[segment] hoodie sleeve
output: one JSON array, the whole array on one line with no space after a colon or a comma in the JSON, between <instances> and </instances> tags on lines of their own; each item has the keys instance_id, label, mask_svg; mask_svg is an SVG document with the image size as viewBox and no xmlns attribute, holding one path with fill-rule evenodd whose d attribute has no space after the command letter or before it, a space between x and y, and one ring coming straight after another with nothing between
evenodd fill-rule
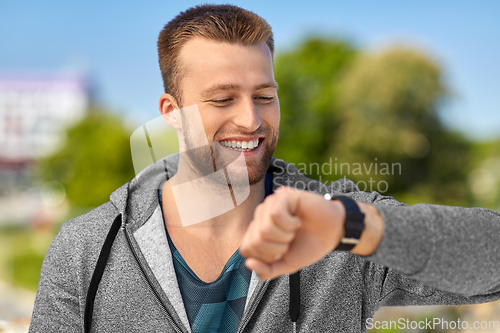
<instances>
[{"instance_id":1,"label":"hoodie sleeve","mask_svg":"<svg viewBox=\"0 0 500 333\"><path fill-rule=\"evenodd\" d=\"M64 225L53 241L46 255L42 266L38 288L31 322L29 332L83 332L83 317L80 311L79 282L78 266L75 260L74 252L70 250L75 246L71 236Z\"/></svg>"},{"instance_id":2,"label":"hoodie sleeve","mask_svg":"<svg viewBox=\"0 0 500 333\"><path fill-rule=\"evenodd\" d=\"M374 253L363 258L375 264L366 270L368 279L376 290L376 299L384 305L470 304L492 301L500 299L500 243L498 239L500 232L500 213L482 208L468 208L421 204L410 206L400 203L392 198L377 195L373 203L380 213L384 221L384 232L383 239Z\"/></svg>"}]
</instances>

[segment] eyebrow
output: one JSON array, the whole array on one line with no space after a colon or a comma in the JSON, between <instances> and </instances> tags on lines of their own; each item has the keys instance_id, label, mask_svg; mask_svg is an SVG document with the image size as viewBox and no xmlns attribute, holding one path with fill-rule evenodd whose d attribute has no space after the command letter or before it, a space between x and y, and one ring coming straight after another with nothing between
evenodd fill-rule
<instances>
[{"instance_id":1,"label":"eyebrow","mask_svg":"<svg viewBox=\"0 0 500 333\"><path fill-rule=\"evenodd\" d=\"M275 82L273 81L269 81L271 82L261 84L256 86L254 89L254 90L258 90L268 88L274 88L278 89L278 84Z\"/></svg>"},{"instance_id":2,"label":"eyebrow","mask_svg":"<svg viewBox=\"0 0 500 333\"><path fill-rule=\"evenodd\" d=\"M206 96L215 91L224 90L222 91L231 90L240 90L242 86L235 84L216 84L204 90L201 94L202 96ZM267 88L274 88L278 89L278 85L275 81L271 81L266 83L260 84L254 87L254 90L259 90Z\"/></svg>"}]
</instances>

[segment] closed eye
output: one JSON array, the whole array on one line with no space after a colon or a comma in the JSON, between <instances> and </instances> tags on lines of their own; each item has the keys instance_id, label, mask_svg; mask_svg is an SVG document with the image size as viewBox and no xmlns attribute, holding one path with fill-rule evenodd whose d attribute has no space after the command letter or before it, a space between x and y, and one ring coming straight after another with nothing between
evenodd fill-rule
<instances>
[{"instance_id":1,"label":"closed eye","mask_svg":"<svg viewBox=\"0 0 500 333\"><path fill-rule=\"evenodd\" d=\"M255 98L263 102L268 103L272 102L274 99L274 97L270 97L262 96Z\"/></svg>"},{"instance_id":2,"label":"closed eye","mask_svg":"<svg viewBox=\"0 0 500 333\"><path fill-rule=\"evenodd\" d=\"M215 100L211 100L212 103L217 104L224 104L229 102L233 99L227 98L225 99Z\"/></svg>"}]
</instances>

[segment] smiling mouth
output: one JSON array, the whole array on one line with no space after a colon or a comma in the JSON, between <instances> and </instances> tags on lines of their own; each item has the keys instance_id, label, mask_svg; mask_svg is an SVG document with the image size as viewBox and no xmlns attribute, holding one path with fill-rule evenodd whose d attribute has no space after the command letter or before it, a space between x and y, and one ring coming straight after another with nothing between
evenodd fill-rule
<instances>
[{"instance_id":1,"label":"smiling mouth","mask_svg":"<svg viewBox=\"0 0 500 333\"><path fill-rule=\"evenodd\" d=\"M262 140L262 138L258 138L258 139L251 141L239 141L231 140L223 141L219 141L219 144L229 149L246 152L254 150L258 147Z\"/></svg>"}]
</instances>

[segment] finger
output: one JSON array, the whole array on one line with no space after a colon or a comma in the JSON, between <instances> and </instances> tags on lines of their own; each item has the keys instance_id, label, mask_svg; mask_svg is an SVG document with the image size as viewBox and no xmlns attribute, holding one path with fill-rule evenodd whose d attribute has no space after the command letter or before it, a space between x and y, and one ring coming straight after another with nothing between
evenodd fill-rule
<instances>
[{"instance_id":1,"label":"finger","mask_svg":"<svg viewBox=\"0 0 500 333\"><path fill-rule=\"evenodd\" d=\"M285 200L281 200L276 203L276 205L271 208L268 214L270 222L279 228L283 230L288 232L293 231L301 226L301 221L297 216L293 216L289 210L289 204Z\"/></svg>"},{"instance_id":2,"label":"finger","mask_svg":"<svg viewBox=\"0 0 500 333\"><path fill-rule=\"evenodd\" d=\"M295 215L297 208L299 199L298 192L291 194L282 192L285 190L281 190L282 194L275 196L271 202L270 200L266 206L266 214L263 216L268 216L272 223L282 229L286 231L292 231L300 227L301 223L300 219L297 217Z\"/></svg>"},{"instance_id":3,"label":"finger","mask_svg":"<svg viewBox=\"0 0 500 333\"><path fill-rule=\"evenodd\" d=\"M281 186L273 193L279 196L285 196L295 199L288 202L287 201L289 211L293 214L294 216L296 212L298 207L299 202L300 194L303 191L300 191L295 188L287 186Z\"/></svg>"},{"instance_id":4,"label":"finger","mask_svg":"<svg viewBox=\"0 0 500 333\"><path fill-rule=\"evenodd\" d=\"M248 258L253 258L258 259L267 263L273 262L279 259L287 252L288 248L288 244L283 244L267 242L261 242L256 246L252 247L249 252Z\"/></svg>"},{"instance_id":5,"label":"finger","mask_svg":"<svg viewBox=\"0 0 500 333\"><path fill-rule=\"evenodd\" d=\"M270 261L271 259L275 259L277 255L283 255L288 249L289 243L280 243L265 241L257 237L245 237L242 242L239 249L241 255L246 258L255 257L263 260Z\"/></svg>"},{"instance_id":6,"label":"finger","mask_svg":"<svg viewBox=\"0 0 500 333\"><path fill-rule=\"evenodd\" d=\"M296 271L290 267L282 260L277 261L273 263L269 264L254 258L250 258L245 260L245 264L248 269L255 271L261 280L273 279L279 276Z\"/></svg>"},{"instance_id":7,"label":"finger","mask_svg":"<svg viewBox=\"0 0 500 333\"><path fill-rule=\"evenodd\" d=\"M263 241L279 243L286 244L290 243L293 239L295 235L295 229L288 231L282 229L275 224L271 221L264 224L259 231L259 236ZM301 223L299 222L293 222L296 223Z\"/></svg>"}]
</instances>

